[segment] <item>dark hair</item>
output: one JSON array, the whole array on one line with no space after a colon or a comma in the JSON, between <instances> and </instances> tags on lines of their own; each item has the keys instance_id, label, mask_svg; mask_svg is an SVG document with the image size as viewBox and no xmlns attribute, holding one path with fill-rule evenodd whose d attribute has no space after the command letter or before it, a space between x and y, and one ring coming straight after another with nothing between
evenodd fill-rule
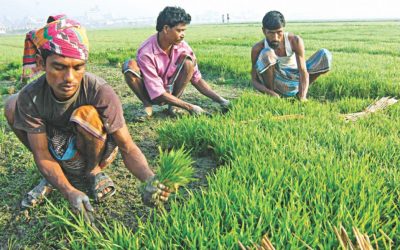
<instances>
[{"instance_id":1,"label":"dark hair","mask_svg":"<svg viewBox=\"0 0 400 250\"><path fill-rule=\"evenodd\" d=\"M55 54L55 53L49 50L45 49L39 49L39 53L43 59L43 63L45 66L47 58L48 57L52 55Z\"/></svg>"},{"instance_id":2,"label":"dark hair","mask_svg":"<svg viewBox=\"0 0 400 250\"><path fill-rule=\"evenodd\" d=\"M53 16L49 16L46 22L48 24L55 21L56 20Z\"/></svg>"},{"instance_id":3,"label":"dark hair","mask_svg":"<svg viewBox=\"0 0 400 250\"><path fill-rule=\"evenodd\" d=\"M283 14L278 11L270 11L266 13L262 21L263 27L264 29L273 30L278 29L284 27L286 23Z\"/></svg>"},{"instance_id":4,"label":"dark hair","mask_svg":"<svg viewBox=\"0 0 400 250\"><path fill-rule=\"evenodd\" d=\"M165 24L172 28L173 27L181 23L188 24L190 24L191 20L191 18L190 14L186 13L185 10L179 7L165 7L159 14L158 18L157 19L156 29L158 32L162 31L162 30Z\"/></svg>"}]
</instances>

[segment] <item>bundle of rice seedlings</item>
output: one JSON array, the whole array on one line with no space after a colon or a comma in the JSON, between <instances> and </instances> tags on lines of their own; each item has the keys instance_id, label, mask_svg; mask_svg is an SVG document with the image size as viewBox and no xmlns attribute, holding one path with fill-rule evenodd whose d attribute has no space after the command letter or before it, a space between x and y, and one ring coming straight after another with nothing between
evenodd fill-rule
<instances>
[{"instance_id":1,"label":"bundle of rice seedlings","mask_svg":"<svg viewBox=\"0 0 400 250\"><path fill-rule=\"evenodd\" d=\"M190 155L190 152L185 152L182 145L181 149L175 150L173 149L168 152L167 151L163 152L159 146L159 152L157 178L160 182L167 186L172 192L177 192L180 186L184 186L193 181L194 170L192 166L193 162Z\"/></svg>"},{"instance_id":2,"label":"bundle of rice seedlings","mask_svg":"<svg viewBox=\"0 0 400 250\"><path fill-rule=\"evenodd\" d=\"M382 98L369 105L364 111L360 112L353 113L347 114L344 116L346 122L353 121L353 122L357 120L362 117L369 115L371 113L373 113L384 109L398 102L398 100L394 98L386 97L382 97Z\"/></svg>"}]
</instances>

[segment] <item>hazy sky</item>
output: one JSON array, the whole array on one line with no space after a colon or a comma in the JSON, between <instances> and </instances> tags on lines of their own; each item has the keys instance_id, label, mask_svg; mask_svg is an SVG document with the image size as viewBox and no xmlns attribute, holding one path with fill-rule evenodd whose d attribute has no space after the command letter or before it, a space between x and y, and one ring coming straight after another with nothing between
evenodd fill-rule
<instances>
[{"instance_id":1,"label":"hazy sky","mask_svg":"<svg viewBox=\"0 0 400 250\"><path fill-rule=\"evenodd\" d=\"M220 19L222 14L229 13L231 17L231 21L235 21L235 18L245 18L250 21L260 21L265 13L270 10L278 10L282 12L288 20L340 19L370 19L381 18L400 19L400 0L331 0L327 1L323 0L240 0L223 1L213 0L198 0L194 1L172 0L168 1L154 0L141 1L103 0L33 0L29 1L23 0L0 0L0 17L5 17L19 20L28 17L41 18L45 19L50 14L64 13L71 17L76 17L83 16L85 12L93 8L98 8L101 14L111 14L115 17L146 18L155 18L164 7L169 5L183 7L186 11L192 15L192 19L194 23L199 21L203 17L213 15Z\"/></svg>"}]
</instances>

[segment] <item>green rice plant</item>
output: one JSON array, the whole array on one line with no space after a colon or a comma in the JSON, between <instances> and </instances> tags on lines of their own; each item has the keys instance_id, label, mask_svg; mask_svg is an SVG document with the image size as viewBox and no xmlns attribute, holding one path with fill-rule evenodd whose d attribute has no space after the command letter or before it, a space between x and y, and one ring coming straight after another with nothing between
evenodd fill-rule
<instances>
[{"instance_id":1,"label":"green rice plant","mask_svg":"<svg viewBox=\"0 0 400 250\"><path fill-rule=\"evenodd\" d=\"M123 224L119 222L114 220L110 226L107 222L101 223L101 227L103 230L103 234L104 238L108 240L111 244L111 248L109 249L136 249L138 244L138 238L134 236L134 234L132 230Z\"/></svg>"},{"instance_id":2,"label":"green rice plant","mask_svg":"<svg viewBox=\"0 0 400 250\"><path fill-rule=\"evenodd\" d=\"M14 62L12 62L7 64L3 67L0 67L0 80L16 81L17 80L20 78L22 72L22 68L20 63Z\"/></svg>"},{"instance_id":3,"label":"green rice plant","mask_svg":"<svg viewBox=\"0 0 400 250\"><path fill-rule=\"evenodd\" d=\"M51 230L52 237L74 249L98 248L105 249L237 249L238 240L249 246L266 233L278 249L301 249L307 245L316 249L336 249L340 246L333 229L341 224L346 228L356 227L369 235L376 235L376 243L383 249L400 248L400 169L399 141L400 105L393 105L387 110L373 114L354 123L345 123L341 115L361 111L376 98L384 96L398 97L400 92L400 73L398 75L400 31L398 22L330 22L326 23L288 23L286 30L303 36L307 58L323 46L333 53L333 69L310 86L310 101L302 104L291 98L274 99L254 93L251 89L232 102L233 106L227 114L211 117L185 117L175 120L154 119L148 123L159 132L159 141L164 148L185 146L192 154L211 155L221 166L207 176L208 187L189 191L184 201L172 202L167 214L151 211L152 215L138 221L138 226L132 234L129 224L122 224L118 215L107 218L108 222L100 225L101 236L97 236L82 224L76 228L69 224L73 219L67 214L58 219L59 231ZM194 50L203 77L213 83L229 85L238 83L245 87L250 87L250 50L252 45L263 38L259 24L190 26L187 33L187 40ZM0 218L0 245L6 243L10 235L18 235L19 242L31 248L43 248L34 239L40 238L41 230L33 230L26 234L7 229L13 219L11 209L21 194L39 178L28 150L24 149L7 126L5 120L0 118L0 184L7 190L0 195L0 209L6 211ZM139 29L89 31L91 53L88 66L90 71L102 77L115 88L127 111L132 107L132 93L126 89L120 70L114 65L128 57L132 57L142 41L155 32L153 28ZM23 45L23 36L0 37L0 67L19 60ZM130 131L136 133L139 126L127 120ZM225 86L229 94L239 89ZM291 117L294 119L282 119L278 117Z\"/></svg>"},{"instance_id":4,"label":"green rice plant","mask_svg":"<svg viewBox=\"0 0 400 250\"><path fill-rule=\"evenodd\" d=\"M136 49L119 49L115 51L109 51L106 53L106 57L110 65L116 65L120 66L125 60L132 58L134 58L136 53L135 50Z\"/></svg>"},{"instance_id":5,"label":"green rice plant","mask_svg":"<svg viewBox=\"0 0 400 250\"><path fill-rule=\"evenodd\" d=\"M16 247L17 239L14 237L12 237L8 239L7 244L7 249L9 250L16 249Z\"/></svg>"},{"instance_id":6,"label":"green rice plant","mask_svg":"<svg viewBox=\"0 0 400 250\"><path fill-rule=\"evenodd\" d=\"M177 150L172 149L168 152L163 150L159 146L159 152L157 178L158 180L165 185L174 192L178 191L180 186L185 186L189 183L194 180L193 176L194 174L194 170L192 166L193 162L191 158L190 153L185 151L183 146Z\"/></svg>"},{"instance_id":7,"label":"green rice plant","mask_svg":"<svg viewBox=\"0 0 400 250\"><path fill-rule=\"evenodd\" d=\"M116 221L114 221L110 224L106 222L98 222L99 228L88 224L87 221L82 214L77 215L65 206L60 208L54 205L54 204L47 200L47 205L49 218L53 226L63 234L64 234L70 245L67 249L135 249L138 243L133 234L132 230L121 224Z\"/></svg>"},{"instance_id":8,"label":"green rice plant","mask_svg":"<svg viewBox=\"0 0 400 250\"><path fill-rule=\"evenodd\" d=\"M151 242L156 246L166 239L163 235L175 235L176 239L171 245L190 246L189 242L200 248L229 248L239 239L248 242L255 241L266 232L271 232L271 239L280 249L301 248L305 243L313 248L328 249L336 248L339 244L333 232L333 225L343 224L348 227L355 226L369 234L376 234L378 244L382 246L380 229L397 243L398 237L397 231L400 225L398 218L400 212L396 203L399 187L397 166L400 160L396 153L400 142L398 138L390 135L397 134L398 118L394 120L387 116L397 117L399 108L395 105L386 111L374 114L354 124L345 123L339 114L343 112L363 110L369 104L365 100L347 99L323 104L312 101L303 104L287 99L275 99L249 93L244 95L233 103L233 107L227 115L223 117L192 119L182 119L174 123L170 123L160 131L161 141L168 141L176 146L182 144L191 145L200 138L205 146L212 149L217 156L225 159L225 164L210 178L207 190L193 196L177 211L173 210L169 213L168 222L179 220L174 227L160 219L157 228L164 228L165 232ZM300 119L279 120L274 117L295 114L302 115ZM197 215L193 218L186 218L185 214L191 211L202 211L201 215ZM191 224L203 229L196 231L185 229ZM146 234L153 235L154 231L149 227ZM182 243L183 239L191 239L187 242Z\"/></svg>"},{"instance_id":9,"label":"green rice plant","mask_svg":"<svg viewBox=\"0 0 400 250\"><path fill-rule=\"evenodd\" d=\"M49 219L55 227L61 231L61 233L65 233L67 238L70 243L72 248L76 248L73 246L84 246L86 245L88 249L99 248L105 248L110 245L110 242L105 239L100 231L96 227L89 224L82 213L77 215L65 206L60 208L55 206L53 203L47 200L46 204L48 208Z\"/></svg>"}]
</instances>

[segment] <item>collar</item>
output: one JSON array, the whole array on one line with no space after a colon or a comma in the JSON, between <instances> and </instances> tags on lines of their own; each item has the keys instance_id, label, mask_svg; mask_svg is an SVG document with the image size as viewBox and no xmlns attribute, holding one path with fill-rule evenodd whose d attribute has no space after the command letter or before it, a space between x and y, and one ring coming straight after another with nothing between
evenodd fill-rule
<instances>
[{"instance_id":1,"label":"collar","mask_svg":"<svg viewBox=\"0 0 400 250\"><path fill-rule=\"evenodd\" d=\"M154 54L160 54L165 53L161 48L159 45L158 40L159 34L158 32L154 35L153 40L153 48Z\"/></svg>"},{"instance_id":2,"label":"collar","mask_svg":"<svg viewBox=\"0 0 400 250\"><path fill-rule=\"evenodd\" d=\"M159 34L158 32L154 35L153 40L154 38L153 43L153 50L154 54L166 54L164 50L163 51L158 42L158 38ZM171 50L175 50L179 47L176 45L172 45L172 46Z\"/></svg>"}]
</instances>

